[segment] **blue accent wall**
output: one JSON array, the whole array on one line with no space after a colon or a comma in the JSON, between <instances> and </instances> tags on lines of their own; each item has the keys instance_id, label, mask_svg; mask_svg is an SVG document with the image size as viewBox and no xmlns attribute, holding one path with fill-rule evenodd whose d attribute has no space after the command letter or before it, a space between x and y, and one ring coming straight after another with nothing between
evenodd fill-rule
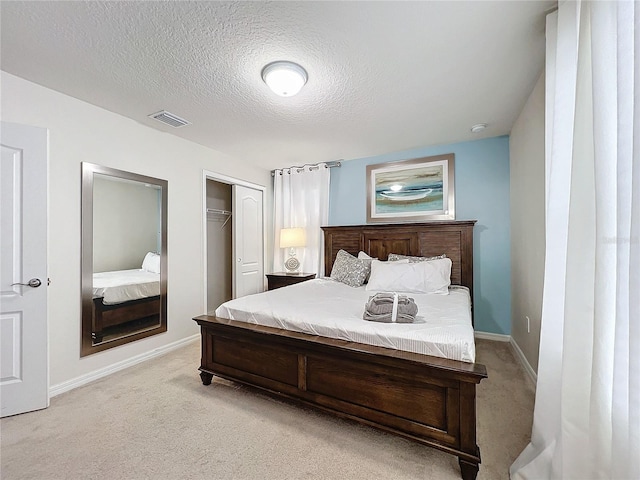
<instances>
[{"instance_id":1,"label":"blue accent wall","mask_svg":"<svg viewBox=\"0 0 640 480\"><path fill-rule=\"evenodd\" d=\"M510 245L509 136L491 138L454 144L428 147L342 162L342 166L331 170L329 225L357 225L366 224L366 165L451 153L455 153L455 207L457 220L477 220L474 230L474 300L475 330L499 334L510 334L511 324Z\"/></svg>"}]
</instances>

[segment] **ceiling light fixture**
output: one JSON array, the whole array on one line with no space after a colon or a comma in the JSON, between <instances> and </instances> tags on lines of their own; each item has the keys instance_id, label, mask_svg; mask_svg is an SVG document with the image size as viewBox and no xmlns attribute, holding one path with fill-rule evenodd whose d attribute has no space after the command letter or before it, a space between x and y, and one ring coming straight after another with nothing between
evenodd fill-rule
<instances>
[{"instance_id":1,"label":"ceiling light fixture","mask_svg":"<svg viewBox=\"0 0 640 480\"><path fill-rule=\"evenodd\" d=\"M295 96L306 83L308 79L307 73L304 68L297 64L287 61L279 61L268 64L262 69L262 76L263 80L275 94L285 97Z\"/></svg>"},{"instance_id":2,"label":"ceiling light fixture","mask_svg":"<svg viewBox=\"0 0 640 480\"><path fill-rule=\"evenodd\" d=\"M479 123L481 124L476 124L472 126L470 130L471 130L472 133L477 133L481 132L486 129L488 125L485 123Z\"/></svg>"}]
</instances>

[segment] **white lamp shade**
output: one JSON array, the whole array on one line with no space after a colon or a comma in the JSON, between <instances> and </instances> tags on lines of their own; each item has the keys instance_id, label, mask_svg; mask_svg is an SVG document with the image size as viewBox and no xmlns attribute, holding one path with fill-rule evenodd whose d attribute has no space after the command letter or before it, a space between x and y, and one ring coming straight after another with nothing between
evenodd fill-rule
<instances>
[{"instance_id":1,"label":"white lamp shade","mask_svg":"<svg viewBox=\"0 0 640 480\"><path fill-rule=\"evenodd\" d=\"M306 245L306 233L304 228L286 228L280 230L280 248L298 247L302 247Z\"/></svg>"},{"instance_id":2,"label":"white lamp shade","mask_svg":"<svg viewBox=\"0 0 640 480\"><path fill-rule=\"evenodd\" d=\"M262 76L264 81L275 94L286 97L295 95L300 91L307 81L307 73L301 66L291 62L281 61L269 64L262 70Z\"/></svg>"}]
</instances>

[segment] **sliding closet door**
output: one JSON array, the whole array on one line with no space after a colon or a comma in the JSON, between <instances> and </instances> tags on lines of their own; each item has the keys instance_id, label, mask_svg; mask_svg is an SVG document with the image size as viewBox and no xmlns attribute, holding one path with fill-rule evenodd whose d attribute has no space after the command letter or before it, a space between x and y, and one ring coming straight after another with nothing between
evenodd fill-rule
<instances>
[{"instance_id":1,"label":"sliding closet door","mask_svg":"<svg viewBox=\"0 0 640 480\"><path fill-rule=\"evenodd\" d=\"M232 218L233 228L233 297L235 298L264 291L264 265L263 192L258 190L239 185L233 185L232 192L233 214Z\"/></svg>"}]
</instances>

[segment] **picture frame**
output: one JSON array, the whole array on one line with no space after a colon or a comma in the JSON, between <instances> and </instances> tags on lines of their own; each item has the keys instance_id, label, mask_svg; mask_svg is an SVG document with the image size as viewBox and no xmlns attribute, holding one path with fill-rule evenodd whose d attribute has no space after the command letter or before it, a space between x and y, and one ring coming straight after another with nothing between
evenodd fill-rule
<instances>
[{"instance_id":1,"label":"picture frame","mask_svg":"<svg viewBox=\"0 0 640 480\"><path fill-rule=\"evenodd\" d=\"M367 223L384 222L388 223L413 221L418 222L436 220L455 220L455 176L454 169L455 155L452 153L400 161L366 166L367 196Z\"/></svg>"}]
</instances>

